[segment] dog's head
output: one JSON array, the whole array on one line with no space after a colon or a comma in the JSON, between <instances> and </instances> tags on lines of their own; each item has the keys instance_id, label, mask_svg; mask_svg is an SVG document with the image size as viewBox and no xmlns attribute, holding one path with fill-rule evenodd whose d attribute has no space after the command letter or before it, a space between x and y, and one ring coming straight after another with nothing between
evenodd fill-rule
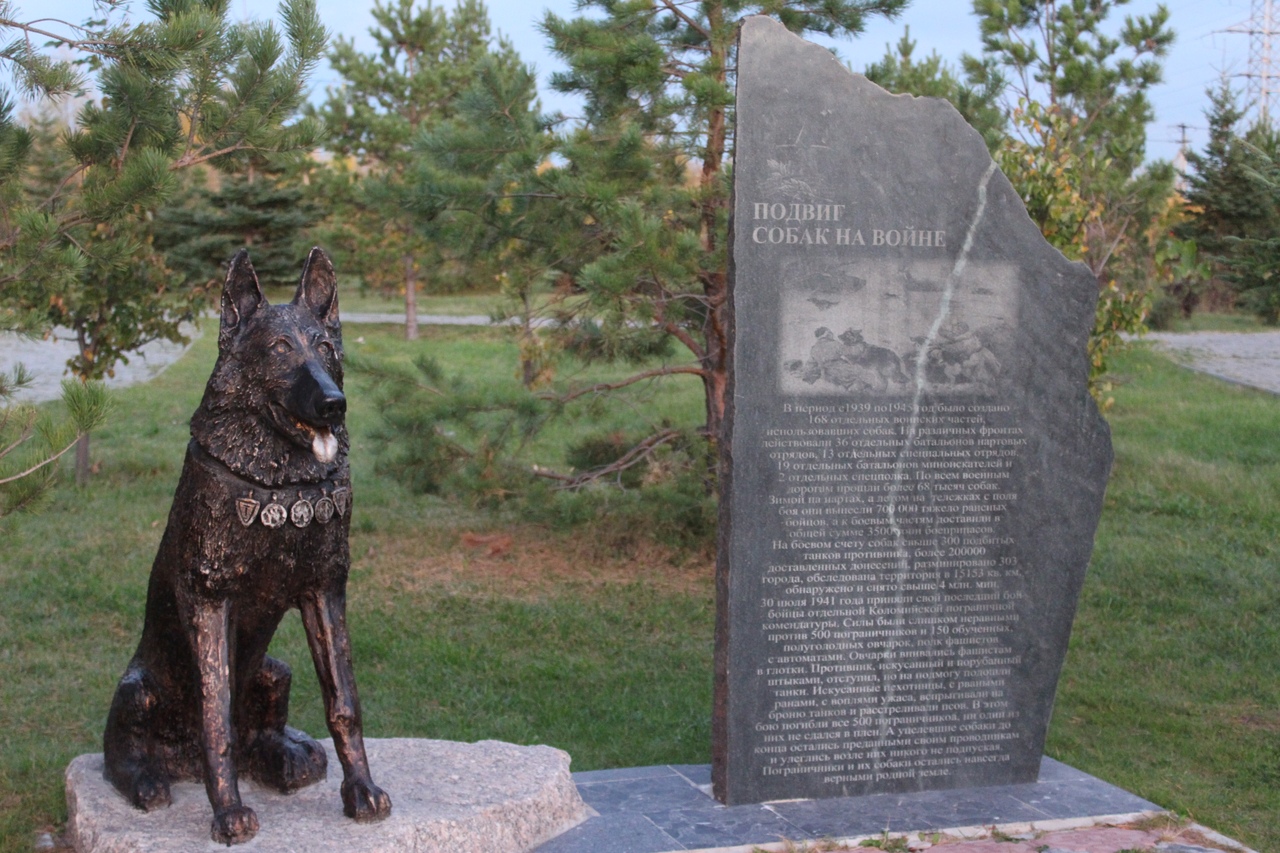
<instances>
[{"instance_id":1,"label":"dog's head","mask_svg":"<svg viewBox=\"0 0 1280 853\"><path fill-rule=\"evenodd\" d=\"M311 482L326 478L342 463L348 443L344 425L346 402L342 389L342 345L334 269L327 255L317 247L309 254L293 301L282 305L268 305L245 249L232 259L222 294L218 358L202 402L191 422L193 435L203 448L236 472L268 485Z\"/></svg>"}]
</instances>

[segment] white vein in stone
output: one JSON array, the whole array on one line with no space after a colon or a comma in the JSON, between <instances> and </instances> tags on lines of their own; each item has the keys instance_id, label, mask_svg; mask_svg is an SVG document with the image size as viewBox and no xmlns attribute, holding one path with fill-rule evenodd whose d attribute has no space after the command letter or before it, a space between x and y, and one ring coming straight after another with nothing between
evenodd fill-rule
<instances>
[{"instance_id":1,"label":"white vein in stone","mask_svg":"<svg viewBox=\"0 0 1280 853\"><path fill-rule=\"evenodd\" d=\"M910 554L904 543L904 535L897 519L897 503L905 473L906 460L910 455L917 437L921 400L926 384L927 354L949 314L956 285L967 264L977 231L985 215L988 185L996 170L996 163L992 161L980 180L977 188L978 202L960 251L946 281L938 313L918 351L911 413L905 441L894 470L894 479L889 491L888 512L888 523L895 541L899 580L905 580L910 568ZM887 712L880 720L880 737L876 747L878 752L889 737L889 716ZM884 665L895 650L891 644L885 643L881 671L885 671ZM894 610L900 612L903 602L904 591L895 592ZM895 682L883 684L885 698L893 696Z\"/></svg>"}]
</instances>

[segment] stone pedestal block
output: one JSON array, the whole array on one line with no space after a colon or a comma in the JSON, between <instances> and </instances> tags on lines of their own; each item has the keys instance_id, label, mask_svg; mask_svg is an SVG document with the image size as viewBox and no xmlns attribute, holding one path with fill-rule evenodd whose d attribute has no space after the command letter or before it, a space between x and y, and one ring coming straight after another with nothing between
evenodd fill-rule
<instances>
[{"instance_id":1,"label":"stone pedestal block","mask_svg":"<svg viewBox=\"0 0 1280 853\"><path fill-rule=\"evenodd\" d=\"M368 756L375 781L390 794L394 805L391 817L377 824L358 824L344 817L339 792L341 770L331 741L322 741L329 754L329 778L291 795L281 795L242 780L242 800L256 811L262 829L243 849L261 853L283 853L337 851L344 853L421 853L480 850L490 853L518 853L529 850L585 820L590 813L580 798L569 773L570 755L547 746L520 746L494 741L466 744L430 739L367 739ZM131 807L102 776L102 754L76 757L67 770L68 834L78 853L150 853L225 849L210 840L211 809L201 783L174 784L172 806L148 814Z\"/></svg>"}]
</instances>

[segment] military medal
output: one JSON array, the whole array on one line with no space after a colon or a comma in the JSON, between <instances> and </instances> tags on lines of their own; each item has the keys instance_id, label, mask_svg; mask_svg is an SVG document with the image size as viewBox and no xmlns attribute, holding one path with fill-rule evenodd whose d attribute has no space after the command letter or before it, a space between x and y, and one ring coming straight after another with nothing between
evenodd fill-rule
<instances>
[{"instance_id":1,"label":"military medal","mask_svg":"<svg viewBox=\"0 0 1280 853\"><path fill-rule=\"evenodd\" d=\"M280 527L288 520L288 512L283 505L276 503L273 498L273 502L264 508L261 513L261 519L264 526L273 529Z\"/></svg>"},{"instance_id":2,"label":"military medal","mask_svg":"<svg viewBox=\"0 0 1280 853\"><path fill-rule=\"evenodd\" d=\"M312 504L304 498L300 497L298 501L294 503L290 511L290 518L294 525L300 528L308 526L313 517L314 513Z\"/></svg>"},{"instance_id":3,"label":"military medal","mask_svg":"<svg viewBox=\"0 0 1280 853\"><path fill-rule=\"evenodd\" d=\"M332 500L326 496L317 501L314 508L314 513L316 521L322 525L328 524L335 512L335 506Z\"/></svg>"},{"instance_id":4,"label":"military medal","mask_svg":"<svg viewBox=\"0 0 1280 853\"><path fill-rule=\"evenodd\" d=\"M257 516L261 504L250 496L237 499L236 506L239 519L243 526L249 527L253 523Z\"/></svg>"},{"instance_id":5,"label":"military medal","mask_svg":"<svg viewBox=\"0 0 1280 853\"><path fill-rule=\"evenodd\" d=\"M333 500L336 511L340 517L344 516L350 507L351 501L351 492L349 488L343 487L335 490L333 494Z\"/></svg>"}]
</instances>

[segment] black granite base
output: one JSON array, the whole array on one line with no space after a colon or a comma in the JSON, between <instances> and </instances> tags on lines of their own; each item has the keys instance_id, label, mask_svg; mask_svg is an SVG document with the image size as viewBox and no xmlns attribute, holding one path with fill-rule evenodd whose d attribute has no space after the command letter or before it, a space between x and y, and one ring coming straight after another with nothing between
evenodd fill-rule
<instances>
[{"instance_id":1,"label":"black granite base","mask_svg":"<svg viewBox=\"0 0 1280 853\"><path fill-rule=\"evenodd\" d=\"M536 849L538 853L654 853L775 842L859 836L888 831L901 832L1125 814L1160 809L1156 805L1050 758L1043 759L1038 783L959 790L783 802L725 807L710 797L710 768L706 765L659 766L573 773L581 797L599 815Z\"/></svg>"}]
</instances>

